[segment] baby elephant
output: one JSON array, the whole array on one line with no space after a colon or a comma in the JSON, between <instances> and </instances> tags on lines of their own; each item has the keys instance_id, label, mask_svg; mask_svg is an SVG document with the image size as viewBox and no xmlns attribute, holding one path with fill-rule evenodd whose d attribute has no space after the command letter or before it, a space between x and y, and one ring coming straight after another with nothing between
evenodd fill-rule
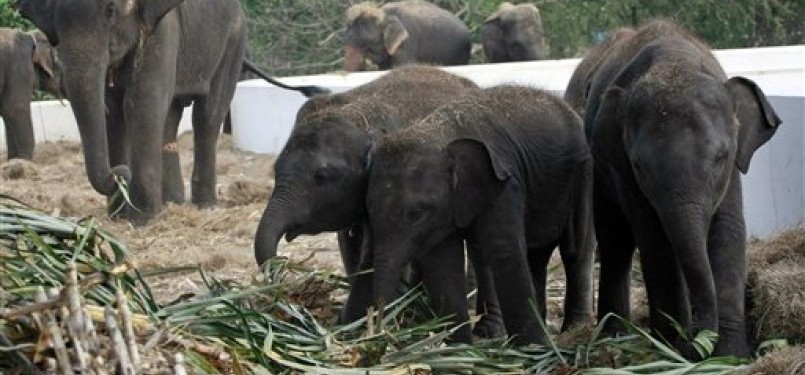
<instances>
[{"instance_id":1,"label":"baby elephant","mask_svg":"<svg viewBox=\"0 0 805 375\"><path fill-rule=\"evenodd\" d=\"M366 206L374 236L374 301L379 304L391 301L404 265L413 260L420 268L437 313L451 315L457 325L468 319L465 291L462 240L466 240L477 265L487 268L483 272L491 272L507 331L519 344L547 342L531 306L535 301L542 318L545 314L546 267L553 249L559 245L568 280L564 327L591 319L591 279L593 247L591 201L592 165L580 118L562 100L543 91L515 86L501 86L469 93L442 107L415 125L383 139L379 144L370 173ZM456 341L470 341L469 327L463 326L453 336Z\"/></svg>"},{"instance_id":2,"label":"baby elephant","mask_svg":"<svg viewBox=\"0 0 805 375\"><path fill-rule=\"evenodd\" d=\"M8 158L21 158L28 159L32 158L35 140L31 119L30 104L33 90L37 88L58 95L62 95L60 72L58 68L55 52L43 34L39 31L29 32L7 28L0 28L0 115L3 119L5 126Z\"/></svg>"},{"instance_id":3,"label":"baby elephant","mask_svg":"<svg viewBox=\"0 0 805 375\"><path fill-rule=\"evenodd\" d=\"M515 5L505 2L500 4L499 9L486 19L481 29L480 36L486 58L490 63L503 62L539 60L545 59L547 55L541 18L538 8L532 4L521 4Z\"/></svg>"}]
</instances>

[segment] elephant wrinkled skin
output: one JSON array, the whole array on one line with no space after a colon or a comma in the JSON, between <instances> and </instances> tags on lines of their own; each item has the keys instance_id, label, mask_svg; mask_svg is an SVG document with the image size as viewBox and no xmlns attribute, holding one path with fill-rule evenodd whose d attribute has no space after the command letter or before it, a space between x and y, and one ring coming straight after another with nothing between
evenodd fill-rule
<instances>
[{"instance_id":1,"label":"elephant wrinkled skin","mask_svg":"<svg viewBox=\"0 0 805 375\"><path fill-rule=\"evenodd\" d=\"M587 82L570 82L577 87L588 87L585 124L595 164L594 191L595 225L601 260L600 292L598 310L599 318L611 313L629 317L629 273L633 251L638 247L649 300L651 326L655 333L669 340L689 358L699 357L693 347L676 332L668 317L681 324L690 338L705 330L718 333L715 355L749 356L744 313L746 227L743 216L740 172L747 172L752 154L774 134L780 122L760 88L747 78L738 77L728 78L706 45L670 21L658 20L646 24L608 46L597 64L587 76Z\"/></svg>"}]
</instances>

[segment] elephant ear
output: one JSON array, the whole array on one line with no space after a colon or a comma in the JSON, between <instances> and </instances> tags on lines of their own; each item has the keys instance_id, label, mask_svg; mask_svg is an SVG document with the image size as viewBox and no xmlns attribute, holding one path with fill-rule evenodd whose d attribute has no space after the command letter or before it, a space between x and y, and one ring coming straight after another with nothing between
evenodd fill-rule
<instances>
[{"instance_id":1,"label":"elephant ear","mask_svg":"<svg viewBox=\"0 0 805 375\"><path fill-rule=\"evenodd\" d=\"M388 54L394 56L398 51L401 46L410 36L408 31L400 19L396 16L393 15L386 18L386 23L383 34L384 44Z\"/></svg>"},{"instance_id":2,"label":"elephant ear","mask_svg":"<svg viewBox=\"0 0 805 375\"><path fill-rule=\"evenodd\" d=\"M136 1L140 4L138 8L140 19L148 31L153 30L157 24L167 13L180 5L185 0L126 0L127 3L132 3ZM125 8L129 8L128 4Z\"/></svg>"},{"instance_id":3,"label":"elephant ear","mask_svg":"<svg viewBox=\"0 0 805 375\"><path fill-rule=\"evenodd\" d=\"M50 48L46 46L40 44L35 35L30 35L33 44L32 61L34 65L38 67L48 75L51 79L55 79L54 69L52 65L54 59L50 56Z\"/></svg>"},{"instance_id":4,"label":"elephant ear","mask_svg":"<svg viewBox=\"0 0 805 375\"><path fill-rule=\"evenodd\" d=\"M743 77L733 77L726 82L727 89L731 96L734 104L734 113L737 119L739 127L736 163L740 171L745 174L748 170L751 158L756 150L772 137L782 122L768 101L765 95L755 82Z\"/></svg>"},{"instance_id":5,"label":"elephant ear","mask_svg":"<svg viewBox=\"0 0 805 375\"><path fill-rule=\"evenodd\" d=\"M23 17L31 21L39 29L45 34L49 42L53 46L58 45L59 39L54 27L53 20L55 5L57 0L18 0L13 5Z\"/></svg>"},{"instance_id":6,"label":"elephant ear","mask_svg":"<svg viewBox=\"0 0 805 375\"><path fill-rule=\"evenodd\" d=\"M460 139L452 142L446 147L452 167L452 177L451 186L455 202L454 220L457 227L462 228L469 226L477 216L488 209L494 201L503 191L506 182L510 177L509 171L503 166L498 157L482 142L472 139Z\"/></svg>"}]
</instances>

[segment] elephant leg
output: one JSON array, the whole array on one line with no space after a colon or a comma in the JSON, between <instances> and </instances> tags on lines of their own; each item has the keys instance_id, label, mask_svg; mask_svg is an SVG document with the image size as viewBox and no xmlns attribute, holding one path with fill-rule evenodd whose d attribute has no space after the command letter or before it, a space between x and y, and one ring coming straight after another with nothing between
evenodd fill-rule
<instances>
[{"instance_id":1,"label":"elephant leg","mask_svg":"<svg viewBox=\"0 0 805 375\"><path fill-rule=\"evenodd\" d=\"M178 128L184 108L180 102L174 101L171 105L167 115L163 135L162 160L162 196L164 202L172 202L178 204L184 203L185 197L179 156L177 146L177 138Z\"/></svg>"},{"instance_id":2,"label":"elephant leg","mask_svg":"<svg viewBox=\"0 0 805 375\"><path fill-rule=\"evenodd\" d=\"M640 255L644 280L649 302L649 313L650 323L654 334L672 343L689 358L694 353L674 327L669 317L684 327L689 327L691 323L690 305L686 292L685 282L681 272L681 267L663 227L651 208L645 207L640 215L635 218L637 246L640 250Z\"/></svg>"},{"instance_id":3,"label":"elephant leg","mask_svg":"<svg viewBox=\"0 0 805 375\"><path fill-rule=\"evenodd\" d=\"M18 105L14 105L3 113L3 119L5 124L7 145L8 159L17 158L31 160L33 155L35 140L30 111L30 102L26 102Z\"/></svg>"},{"instance_id":4,"label":"elephant leg","mask_svg":"<svg viewBox=\"0 0 805 375\"><path fill-rule=\"evenodd\" d=\"M494 283L494 277L491 268L483 263L482 255L480 250L474 242L468 241L468 248L471 262L467 269L474 273L478 290L476 300L476 314L483 314L480 319L473 328L472 335L482 338L494 338L506 336L506 329L503 320Z\"/></svg>"},{"instance_id":5,"label":"elephant leg","mask_svg":"<svg viewBox=\"0 0 805 375\"><path fill-rule=\"evenodd\" d=\"M562 327L563 332L575 325L588 323L591 321L593 308L593 260L596 243L593 231L592 192L592 160L584 164L579 183L576 202L573 212L568 221L559 246L565 272L566 284L564 303L564 317Z\"/></svg>"},{"instance_id":6,"label":"elephant leg","mask_svg":"<svg viewBox=\"0 0 805 375\"><path fill-rule=\"evenodd\" d=\"M352 228L339 232L338 236L341 253L350 285L350 291L340 318L342 324L350 323L366 316L368 307L373 303L373 274L369 271L373 268L371 232L366 222L352 224Z\"/></svg>"},{"instance_id":7,"label":"elephant leg","mask_svg":"<svg viewBox=\"0 0 805 375\"><path fill-rule=\"evenodd\" d=\"M229 110L241 69L242 59L245 49L245 37L236 45L230 45L224 53L226 57L216 72L211 82L210 90L207 95L194 103L193 119L194 139L194 167L192 173L192 202L200 207L212 207L217 203L216 192L216 147L222 123Z\"/></svg>"},{"instance_id":8,"label":"elephant leg","mask_svg":"<svg viewBox=\"0 0 805 375\"><path fill-rule=\"evenodd\" d=\"M430 297L431 305L439 316L450 316L455 325L462 325L452 334L451 339L456 342L470 343L472 339L470 331L467 301L464 248L461 239L454 237L448 237L433 249L419 257L415 262L422 272L424 283Z\"/></svg>"},{"instance_id":9,"label":"elephant leg","mask_svg":"<svg viewBox=\"0 0 805 375\"><path fill-rule=\"evenodd\" d=\"M107 137L108 153L110 161L110 165L129 165L129 144L126 139L126 126L123 111L123 91L118 88L107 88L105 97L106 111Z\"/></svg>"},{"instance_id":10,"label":"elephant leg","mask_svg":"<svg viewBox=\"0 0 805 375\"><path fill-rule=\"evenodd\" d=\"M535 292L535 305L539 314L539 318L543 320L543 324L547 322L547 295L546 291L548 274L547 270L550 259L553 252L554 246L550 246L545 248L529 248L527 255L529 267Z\"/></svg>"},{"instance_id":11,"label":"elephant leg","mask_svg":"<svg viewBox=\"0 0 805 375\"><path fill-rule=\"evenodd\" d=\"M715 350L715 354L721 356L727 355L743 357L748 357L750 353L745 321L745 289L746 261L745 257L746 237L742 205L742 197L740 179L736 169L729 189L714 217L711 222L708 240L708 251L715 282L718 301L719 329L719 337Z\"/></svg>"},{"instance_id":12,"label":"elephant leg","mask_svg":"<svg viewBox=\"0 0 805 375\"><path fill-rule=\"evenodd\" d=\"M609 314L614 314L628 320L630 316L630 279L632 256L635 249L635 241L629 223L618 205L607 197L602 188L596 185L594 189L594 225L598 245L600 261L598 312L598 320L601 320ZM610 319L605 323L605 331L610 334L614 334L625 329L614 320Z\"/></svg>"},{"instance_id":13,"label":"elephant leg","mask_svg":"<svg viewBox=\"0 0 805 375\"><path fill-rule=\"evenodd\" d=\"M535 303L536 294L527 260L524 226L524 206L520 187L515 184L507 184L502 195L497 199L495 205L475 221L473 235L483 253L483 262L492 269L494 283L507 332L514 337L514 343L518 345L534 343L543 344L547 342L547 334L539 325L531 303Z\"/></svg>"},{"instance_id":14,"label":"elephant leg","mask_svg":"<svg viewBox=\"0 0 805 375\"><path fill-rule=\"evenodd\" d=\"M118 88L114 87L112 88L107 88L105 95L107 136L107 143L110 165L129 165L129 159L130 151L129 142L126 137L126 126L123 108L123 91ZM124 197L120 195L107 196L107 209L110 217L114 217L124 212L126 208Z\"/></svg>"}]
</instances>

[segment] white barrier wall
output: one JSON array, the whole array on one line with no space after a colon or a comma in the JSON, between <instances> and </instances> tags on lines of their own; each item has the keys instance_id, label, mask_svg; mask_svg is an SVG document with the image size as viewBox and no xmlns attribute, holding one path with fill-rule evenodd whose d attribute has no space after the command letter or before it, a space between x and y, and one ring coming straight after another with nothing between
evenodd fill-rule
<instances>
[{"instance_id":1,"label":"white barrier wall","mask_svg":"<svg viewBox=\"0 0 805 375\"><path fill-rule=\"evenodd\" d=\"M805 122L805 45L714 51L729 76L741 75L757 81L784 122L773 139L755 154L749 172L744 178L744 207L750 236L764 238L782 230L802 225L805 220L805 134L802 127ZM276 154L281 150L292 128L297 110L307 100L301 94L272 86L261 80L250 80L239 83L232 105L233 135L235 145L243 150ZM521 84L546 89L561 95L579 59L567 59L532 62L472 65L444 68L449 71L471 79L483 87L507 83ZM37 141L79 138L74 119L68 105L63 106L57 102L42 102L31 105ZM341 92L370 81L386 73L381 72L345 73L283 78L283 82L293 85L317 85ZM180 129L190 129L190 110L185 110ZM0 132L0 147L5 147L4 132Z\"/></svg>"}]
</instances>

